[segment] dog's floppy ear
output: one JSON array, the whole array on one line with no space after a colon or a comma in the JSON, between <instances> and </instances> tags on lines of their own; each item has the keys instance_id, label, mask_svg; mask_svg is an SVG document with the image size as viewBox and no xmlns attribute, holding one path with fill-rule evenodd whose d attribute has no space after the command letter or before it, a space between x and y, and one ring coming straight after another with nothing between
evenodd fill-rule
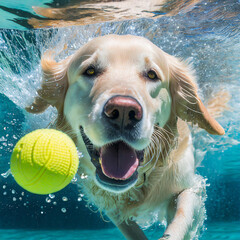
<instances>
[{"instance_id":1,"label":"dog's floppy ear","mask_svg":"<svg viewBox=\"0 0 240 240\"><path fill-rule=\"evenodd\" d=\"M52 52L48 51L44 55L41 60L41 64L43 73L43 78L41 88L37 91L38 95L30 106L26 107L26 111L33 113L40 113L47 109L51 105L57 108L60 115L63 110L64 98L68 87L67 70L68 64L70 60L71 56L60 62L55 62Z\"/></svg>"},{"instance_id":2,"label":"dog's floppy ear","mask_svg":"<svg viewBox=\"0 0 240 240\"><path fill-rule=\"evenodd\" d=\"M210 115L208 111L200 99L197 93L197 87L194 81L194 74L192 74L191 68L179 60L173 57L170 57L169 67L170 73L170 89L173 101L173 110L180 119L196 124L201 128L206 130L208 133L216 135L223 135L225 132L219 123L212 117Z\"/></svg>"}]
</instances>

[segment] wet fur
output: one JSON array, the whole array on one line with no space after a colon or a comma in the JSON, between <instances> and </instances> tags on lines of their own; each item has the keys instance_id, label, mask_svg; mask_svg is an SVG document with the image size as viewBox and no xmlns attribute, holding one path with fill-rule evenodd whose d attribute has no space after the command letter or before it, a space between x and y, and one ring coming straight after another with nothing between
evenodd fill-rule
<instances>
[{"instance_id":1,"label":"wet fur","mask_svg":"<svg viewBox=\"0 0 240 240\"><path fill-rule=\"evenodd\" d=\"M160 126L156 123L152 123L154 128L149 145L146 149L143 167L138 169L139 175L137 184L126 192L117 194L109 192L97 185L93 179L95 169L88 157L81 160L79 174L84 173L88 175L88 179L82 181L81 187L85 193L89 201L95 203L100 211L105 211L117 226L127 239L146 239L143 233L134 222L144 223L145 219L151 219L151 212L159 211L159 220L161 221L163 215L167 220L168 226L162 239L191 239L204 221L204 206L201 196L204 192L203 179L194 173L195 167L191 137L186 121L196 125L212 134L223 135L224 130L211 115L219 116L226 107L228 95L223 92L220 97L224 96L225 101L217 101L212 99L209 104L211 116L197 95L197 88L194 78L194 73L188 65L174 57L167 54L145 39L132 36L120 36L110 35L94 40L87 45L86 49L80 50L74 55L58 63L54 61L54 56L50 51L42 57L43 80L41 89L37 91L39 95L32 104L26 109L30 112L37 113L44 111L50 104L58 109L58 116L55 127L69 134L74 140L77 146L87 155L84 145L75 129L70 125L64 111L65 97L73 79L69 79L69 68L73 69L78 68L75 59L88 54L93 54L95 49L104 41L121 40L139 41L151 47L160 56L158 65L162 67L168 83L167 89L172 99L170 115L164 126ZM110 81L107 74L100 85L96 83L89 93L94 99L105 91L105 84L113 84L114 94L120 91L116 85L114 89L114 83ZM150 100L146 105L147 109L154 107ZM133 94L130 88L126 94ZM144 99L150 99L147 95Z\"/></svg>"}]
</instances>

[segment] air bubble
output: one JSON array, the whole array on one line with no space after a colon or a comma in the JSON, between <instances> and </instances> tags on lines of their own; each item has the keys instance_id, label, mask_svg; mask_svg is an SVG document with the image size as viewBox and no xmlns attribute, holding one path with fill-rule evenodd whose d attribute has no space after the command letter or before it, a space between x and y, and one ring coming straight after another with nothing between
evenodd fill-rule
<instances>
[{"instance_id":1,"label":"air bubble","mask_svg":"<svg viewBox=\"0 0 240 240\"><path fill-rule=\"evenodd\" d=\"M52 202L51 201L51 200L48 196L46 199L47 204L48 203Z\"/></svg>"},{"instance_id":2,"label":"air bubble","mask_svg":"<svg viewBox=\"0 0 240 240\"><path fill-rule=\"evenodd\" d=\"M16 201L17 200L16 197L13 197L13 201Z\"/></svg>"},{"instance_id":3,"label":"air bubble","mask_svg":"<svg viewBox=\"0 0 240 240\"><path fill-rule=\"evenodd\" d=\"M66 211L66 208L62 208L61 211L64 213L66 213L67 209Z\"/></svg>"},{"instance_id":4,"label":"air bubble","mask_svg":"<svg viewBox=\"0 0 240 240\"><path fill-rule=\"evenodd\" d=\"M83 173L81 175L81 179L85 179L88 178L88 175L87 175Z\"/></svg>"},{"instance_id":5,"label":"air bubble","mask_svg":"<svg viewBox=\"0 0 240 240\"><path fill-rule=\"evenodd\" d=\"M7 195L7 192L3 192L3 195Z\"/></svg>"},{"instance_id":6,"label":"air bubble","mask_svg":"<svg viewBox=\"0 0 240 240\"><path fill-rule=\"evenodd\" d=\"M16 191L14 189L11 191L13 195L14 193L15 195Z\"/></svg>"},{"instance_id":7,"label":"air bubble","mask_svg":"<svg viewBox=\"0 0 240 240\"><path fill-rule=\"evenodd\" d=\"M62 201L68 201L68 198L66 197L62 197Z\"/></svg>"},{"instance_id":8,"label":"air bubble","mask_svg":"<svg viewBox=\"0 0 240 240\"><path fill-rule=\"evenodd\" d=\"M6 185L3 185L3 189L6 189Z\"/></svg>"},{"instance_id":9,"label":"air bubble","mask_svg":"<svg viewBox=\"0 0 240 240\"><path fill-rule=\"evenodd\" d=\"M78 178L77 180L77 175L75 175L73 179L71 181L73 184L77 182Z\"/></svg>"},{"instance_id":10,"label":"air bubble","mask_svg":"<svg viewBox=\"0 0 240 240\"><path fill-rule=\"evenodd\" d=\"M80 201L78 202L82 201L82 198L81 197L78 197L77 201Z\"/></svg>"},{"instance_id":11,"label":"air bubble","mask_svg":"<svg viewBox=\"0 0 240 240\"><path fill-rule=\"evenodd\" d=\"M53 194L49 194L49 197L52 199L56 198L55 197L55 195Z\"/></svg>"},{"instance_id":12,"label":"air bubble","mask_svg":"<svg viewBox=\"0 0 240 240\"><path fill-rule=\"evenodd\" d=\"M81 152L77 150L78 156L79 158L83 158L84 156L85 155Z\"/></svg>"}]
</instances>

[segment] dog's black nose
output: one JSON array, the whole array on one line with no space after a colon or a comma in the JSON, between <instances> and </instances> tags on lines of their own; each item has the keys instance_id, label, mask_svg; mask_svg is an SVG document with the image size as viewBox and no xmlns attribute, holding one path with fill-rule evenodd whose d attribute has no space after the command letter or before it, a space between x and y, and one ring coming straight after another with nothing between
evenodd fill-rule
<instances>
[{"instance_id":1,"label":"dog's black nose","mask_svg":"<svg viewBox=\"0 0 240 240\"><path fill-rule=\"evenodd\" d=\"M133 126L142 119L143 113L141 105L134 98L126 96L117 96L110 98L107 102L104 107L103 113L112 123L117 125L121 128L125 128L128 126Z\"/></svg>"}]
</instances>

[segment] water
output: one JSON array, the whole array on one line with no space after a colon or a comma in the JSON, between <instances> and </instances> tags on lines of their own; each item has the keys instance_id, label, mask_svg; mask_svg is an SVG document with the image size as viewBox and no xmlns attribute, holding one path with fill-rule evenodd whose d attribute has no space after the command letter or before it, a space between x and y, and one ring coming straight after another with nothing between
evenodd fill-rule
<instances>
[{"instance_id":1,"label":"water","mask_svg":"<svg viewBox=\"0 0 240 240\"><path fill-rule=\"evenodd\" d=\"M164 4L161 10L140 8L141 12L130 20L99 23L101 16L94 11L95 17L91 25L75 26L69 19L51 21L53 26L60 26L65 23L66 28L28 30L27 27L39 26L39 21L33 25L29 25L35 13L31 1L27 1L25 5L15 4L11 1L5 1L4 9L0 3L1 13L10 14L12 8L11 19L1 14L0 47L0 157L1 173L7 173L12 149L20 137L34 129L47 127L50 119L54 119L56 113L54 109L50 108L43 114L35 116L26 113L24 108L34 97L41 78L40 63L40 56L47 48L54 48L59 54L59 60L69 55L89 40L97 36L111 33L122 34L132 34L146 37L168 53L191 61L197 73L200 93L205 101L221 89L229 91L232 96L229 104L232 111L225 112L219 121L224 127L227 133L222 137L209 135L203 132L194 131L193 137L198 165L197 171L206 178L209 185L207 189L208 198L206 202L207 218L201 240L218 239L240 239L240 210L239 206L240 192L240 158L239 154L240 144L240 80L239 76L240 56L240 6L239 1L177 1L178 5L171 2ZM16 185L12 177L5 175L0 178L0 239L96 239L123 239L118 230L113 227L106 217L94 212L96 207L87 205L85 196L77 191L77 187L74 182L61 191L51 196L39 196L28 193ZM164 227L155 224L145 231L149 239L156 239L160 237ZM64 5L57 6L57 1L44 5L42 1L33 3L39 6L52 6L60 9L72 7L77 8L74 1L66 1ZM50 22L50 18L38 19L45 28ZM87 181L87 176L81 175L79 181ZM81 14L74 17L79 20L83 18ZM140 18L146 17L145 12L150 13L150 18ZM125 10L126 16L131 16L129 12ZM25 11L15 14L18 9ZM84 13L80 8L79 13ZM114 9L111 15L115 15ZM108 20L106 15L104 21ZM79 21L73 23L78 25ZM119 9L123 8L122 4Z\"/></svg>"},{"instance_id":2,"label":"water","mask_svg":"<svg viewBox=\"0 0 240 240\"><path fill-rule=\"evenodd\" d=\"M51 231L44 230L40 231L32 230L12 229L10 230L0 230L1 239L10 239L8 240L16 239L20 239L24 237L24 239L33 240L38 239L53 240L57 239L64 240L86 240L90 239L95 240L102 239L125 240L117 229L109 229L87 230L54 230L56 231L50 230ZM213 223L209 224L208 229L204 234L201 239L204 240L240 240L239 226L239 222L223 222L225 223L219 222L221 223ZM146 234L149 239L158 239L160 234L157 230L161 230L155 226L154 232L149 230Z\"/></svg>"}]
</instances>

